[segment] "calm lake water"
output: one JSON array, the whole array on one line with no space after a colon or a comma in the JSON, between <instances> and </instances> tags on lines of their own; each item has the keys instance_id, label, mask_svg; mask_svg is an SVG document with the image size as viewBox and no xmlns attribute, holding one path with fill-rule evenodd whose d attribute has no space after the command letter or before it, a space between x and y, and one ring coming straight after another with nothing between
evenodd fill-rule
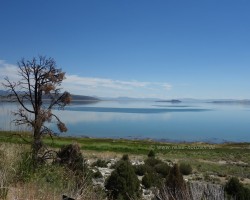
<instances>
[{"instance_id":1,"label":"calm lake water","mask_svg":"<svg viewBox=\"0 0 250 200\"><path fill-rule=\"evenodd\" d=\"M122 102L110 101L102 101L94 104L76 105L67 106L63 111L53 110L68 127L68 132L61 136L78 136L124 138L135 138L142 139L147 138L159 140L182 141L198 141L221 142L227 141L240 142L250 142L250 105L241 105L233 104L227 105L223 104L201 103L181 103L175 104L163 102L138 102L126 101ZM26 130L22 127L16 127L9 122L14 118L10 111L17 109L16 104L0 103L0 130ZM54 123L49 126L55 130L56 126Z\"/></svg>"}]
</instances>

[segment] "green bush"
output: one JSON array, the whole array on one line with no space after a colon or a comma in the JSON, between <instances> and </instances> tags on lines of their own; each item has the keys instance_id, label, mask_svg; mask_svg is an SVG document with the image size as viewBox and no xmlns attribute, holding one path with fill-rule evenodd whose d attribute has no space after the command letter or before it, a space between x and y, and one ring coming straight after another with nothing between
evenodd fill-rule
<instances>
[{"instance_id":1,"label":"green bush","mask_svg":"<svg viewBox=\"0 0 250 200\"><path fill-rule=\"evenodd\" d=\"M238 178L234 177L233 177L226 183L225 188L225 190L228 195L232 196L236 196L240 191L242 187L242 185L239 180Z\"/></svg>"},{"instance_id":2,"label":"green bush","mask_svg":"<svg viewBox=\"0 0 250 200\"><path fill-rule=\"evenodd\" d=\"M58 164L65 167L69 170L69 173L73 172L73 174L72 174L74 177L78 187L82 187L83 181L87 181L88 176L87 176L89 172L88 167L86 163L80 150L80 149L79 145L75 144L68 144L70 145L63 146L58 153L58 158L55 164Z\"/></svg>"},{"instance_id":3,"label":"green bush","mask_svg":"<svg viewBox=\"0 0 250 200\"><path fill-rule=\"evenodd\" d=\"M155 152L152 150L150 150L148 154L148 157L155 157Z\"/></svg>"},{"instance_id":4,"label":"green bush","mask_svg":"<svg viewBox=\"0 0 250 200\"><path fill-rule=\"evenodd\" d=\"M243 194L244 199L250 199L250 189L245 187L244 187L242 192Z\"/></svg>"},{"instance_id":5,"label":"green bush","mask_svg":"<svg viewBox=\"0 0 250 200\"><path fill-rule=\"evenodd\" d=\"M155 158L156 157L149 157L145 160L144 169L145 170L144 174L146 173L154 178L150 181L152 182L151 185L156 187L160 186L163 180L168 174L170 170L170 168L167 163L164 163L164 162L160 160Z\"/></svg>"},{"instance_id":6,"label":"green bush","mask_svg":"<svg viewBox=\"0 0 250 200\"><path fill-rule=\"evenodd\" d=\"M250 199L250 189L244 187L240 182L238 178L234 177L233 177L226 183L225 188L225 192L231 197L238 200L243 200Z\"/></svg>"},{"instance_id":7,"label":"green bush","mask_svg":"<svg viewBox=\"0 0 250 200\"><path fill-rule=\"evenodd\" d=\"M117 164L115 170L111 173L110 177L106 180L105 187L108 190L109 194L108 194L111 199L119 199L126 200L135 199L139 199L141 192L139 188L140 184L140 183L129 160L127 156L124 157L127 159L122 158Z\"/></svg>"},{"instance_id":8,"label":"green bush","mask_svg":"<svg viewBox=\"0 0 250 200\"><path fill-rule=\"evenodd\" d=\"M93 172L93 177L96 178L102 178L103 176L99 170L97 171L94 173Z\"/></svg>"},{"instance_id":9,"label":"green bush","mask_svg":"<svg viewBox=\"0 0 250 200\"><path fill-rule=\"evenodd\" d=\"M166 163L160 163L154 166L155 172L156 172L164 178L168 175L171 167Z\"/></svg>"},{"instance_id":10,"label":"green bush","mask_svg":"<svg viewBox=\"0 0 250 200\"><path fill-rule=\"evenodd\" d=\"M146 179L144 183L145 183L145 187L146 187L148 180L149 176L151 177L150 182L150 187L152 186L156 186L156 187L160 185L163 178L163 177L162 173L165 173L165 170L164 172L159 172L163 169L160 169L162 165L163 164L159 164L154 167L148 166L150 165L143 165L133 166L136 174L140 176L144 175L143 179Z\"/></svg>"},{"instance_id":11,"label":"green bush","mask_svg":"<svg viewBox=\"0 0 250 200\"><path fill-rule=\"evenodd\" d=\"M145 175L146 171L147 171L147 167L144 165L134 165L133 167L136 174L136 175L141 176Z\"/></svg>"},{"instance_id":12,"label":"green bush","mask_svg":"<svg viewBox=\"0 0 250 200\"><path fill-rule=\"evenodd\" d=\"M154 181L154 179L153 174L149 173L150 174L147 173L143 176L142 181L142 185L146 188L148 189L149 188L153 185Z\"/></svg>"},{"instance_id":13,"label":"green bush","mask_svg":"<svg viewBox=\"0 0 250 200\"><path fill-rule=\"evenodd\" d=\"M99 159L93 163L92 164L91 166L94 167L94 166L99 167L103 167L101 168L107 167L107 161Z\"/></svg>"},{"instance_id":14,"label":"green bush","mask_svg":"<svg viewBox=\"0 0 250 200\"><path fill-rule=\"evenodd\" d=\"M150 157L145 160L145 165L147 165L151 167L154 167L155 165L163 163L162 161L153 157Z\"/></svg>"},{"instance_id":15,"label":"green bush","mask_svg":"<svg viewBox=\"0 0 250 200\"><path fill-rule=\"evenodd\" d=\"M122 157L122 160L127 161L129 161L129 157L128 154L124 154Z\"/></svg>"},{"instance_id":16,"label":"green bush","mask_svg":"<svg viewBox=\"0 0 250 200\"><path fill-rule=\"evenodd\" d=\"M59 152L58 153L58 163L61 165L67 166L69 169L75 172L83 172L84 168L84 160L82 154L81 154L79 145L75 144L68 144L70 145L63 146Z\"/></svg>"},{"instance_id":17,"label":"green bush","mask_svg":"<svg viewBox=\"0 0 250 200\"><path fill-rule=\"evenodd\" d=\"M187 186L180 171L179 167L176 163L170 170L165 182L165 184L161 187L159 192L160 196L160 197L164 199L166 196L170 196L174 198L172 199L181 199L186 200L184 199L189 199L190 195L189 196L189 191Z\"/></svg>"},{"instance_id":18,"label":"green bush","mask_svg":"<svg viewBox=\"0 0 250 200\"><path fill-rule=\"evenodd\" d=\"M188 175L192 173L192 169L191 165L187 163L181 162L179 166L180 170L180 172L184 175Z\"/></svg>"},{"instance_id":19,"label":"green bush","mask_svg":"<svg viewBox=\"0 0 250 200\"><path fill-rule=\"evenodd\" d=\"M178 165L176 163L170 170L170 171L166 179L166 185L167 183L168 187L173 188L182 188L185 182L184 181L183 177L181 173Z\"/></svg>"}]
</instances>

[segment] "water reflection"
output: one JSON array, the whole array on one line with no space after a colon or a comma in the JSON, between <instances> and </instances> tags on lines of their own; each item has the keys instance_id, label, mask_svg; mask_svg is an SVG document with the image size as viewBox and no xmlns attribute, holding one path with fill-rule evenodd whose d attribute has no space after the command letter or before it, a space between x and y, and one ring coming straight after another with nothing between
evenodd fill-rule
<instances>
[{"instance_id":1,"label":"water reflection","mask_svg":"<svg viewBox=\"0 0 250 200\"><path fill-rule=\"evenodd\" d=\"M104 113L106 112L80 112L68 110L63 110L65 111L54 111L55 114L59 116L61 120L67 123L74 124L76 124L82 122L101 122L120 121L124 120L129 121L136 121L149 120L152 116L147 115L143 114L121 113L111 112ZM161 114L161 118L165 120L169 120L171 118L171 114L167 113Z\"/></svg>"},{"instance_id":2,"label":"water reflection","mask_svg":"<svg viewBox=\"0 0 250 200\"><path fill-rule=\"evenodd\" d=\"M93 137L133 137L176 140L189 141L229 141L250 141L250 117L249 106L231 105L218 105L203 103L198 104L194 103L182 104L174 105L170 103L142 102L115 102L107 101L89 105L85 104L83 105L75 104L68 107L64 110L52 110L67 125L68 129L67 135L73 135L81 136L85 135ZM14 104L0 104L0 130L14 130L20 129L9 122L14 119L11 111L19 108ZM49 124L50 127L56 130L56 124Z\"/></svg>"},{"instance_id":3,"label":"water reflection","mask_svg":"<svg viewBox=\"0 0 250 200\"><path fill-rule=\"evenodd\" d=\"M0 101L0 130L8 130L12 131L13 130L21 131L25 131L30 130L24 125L20 126L16 126L14 122L15 117L13 112L18 110L19 108L18 104L12 103L1 103Z\"/></svg>"},{"instance_id":4,"label":"water reflection","mask_svg":"<svg viewBox=\"0 0 250 200\"><path fill-rule=\"evenodd\" d=\"M185 108L181 107L167 108L162 109L162 108L121 108L116 108L98 107L79 107L75 106L73 107L69 107L65 108L65 110L78 111L93 112L116 113L132 113L137 114L141 113L146 114L155 114L159 113L176 112L198 112L209 111L209 109L197 108Z\"/></svg>"}]
</instances>

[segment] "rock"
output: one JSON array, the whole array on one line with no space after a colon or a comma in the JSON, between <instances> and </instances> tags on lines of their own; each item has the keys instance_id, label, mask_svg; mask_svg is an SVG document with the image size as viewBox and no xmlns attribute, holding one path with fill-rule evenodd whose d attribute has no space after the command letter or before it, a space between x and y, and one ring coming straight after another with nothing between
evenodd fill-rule
<instances>
[{"instance_id":1,"label":"rock","mask_svg":"<svg viewBox=\"0 0 250 200\"><path fill-rule=\"evenodd\" d=\"M190 181L189 184L190 192L193 200L201 199L208 200L223 200L225 199L224 194L224 189L222 185L209 183L205 182L195 181Z\"/></svg>"},{"instance_id":2,"label":"rock","mask_svg":"<svg viewBox=\"0 0 250 200\"><path fill-rule=\"evenodd\" d=\"M137 165L135 166L140 165L146 164L143 162L145 161L134 160L132 161L131 162L132 165Z\"/></svg>"},{"instance_id":3,"label":"rock","mask_svg":"<svg viewBox=\"0 0 250 200\"><path fill-rule=\"evenodd\" d=\"M101 173L104 178L106 178L111 175L111 174L114 169L104 168L99 167L98 169Z\"/></svg>"},{"instance_id":4,"label":"rock","mask_svg":"<svg viewBox=\"0 0 250 200\"><path fill-rule=\"evenodd\" d=\"M110 163L108 163L107 166L109 168L113 165Z\"/></svg>"},{"instance_id":5,"label":"rock","mask_svg":"<svg viewBox=\"0 0 250 200\"><path fill-rule=\"evenodd\" d=\"M113 165L118 161L115 159L110 159L109 163L112 165Z\"/></svg>"},{"instance_id":6,"label":"rock","mask_svg":"<svg viewBox=\"0 0 250 200\"><path fill-rule=\"evenodd\" d=\"M144 200L149 200L153 199L155 195L154 195L152 191L147 189L141 189L143 190L142 197Z\"/></svg>"},{"instance_id":7,"label":"rock","mask_svg":"<svg viewBox=\"0 0 250 200\"><path fill-rule=\"evenodd\" d=\"M103 178L95 178L97 179L92 179L93 185L95 186L99 186L103 188L104 188L105 179Z\"/></svg>"},{"instance_id":8,"label":"rock","mask_svg":"<svg viewBox=\"0 0 250 200\"><path fill-rule=\"evenodd\" d=\"M90 165L91 163L92 162L88 159L87 161L86 159L86 164Z\"/></svg>"}]
</instances>

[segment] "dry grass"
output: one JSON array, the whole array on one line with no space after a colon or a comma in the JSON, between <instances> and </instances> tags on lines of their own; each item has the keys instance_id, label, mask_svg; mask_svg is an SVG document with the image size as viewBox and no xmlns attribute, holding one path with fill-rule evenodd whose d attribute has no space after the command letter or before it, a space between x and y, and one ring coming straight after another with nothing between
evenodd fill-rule
<instances>
[{"instance_id":1,"label":"dry grass","mask_svg":"<svg viewBox=\"0 0 250 200\"><path fill-rule=\"evenodd\" d=\"M31 175L27 181L19 180L17 175L19 170L18 165L22 159L21 154L29 149L30 146L19 144L0 143L0 199L14 200L53 200L62 199L62 195L64 194L70 197L72 197L78 200L99 200L104 199L101 192L95 191L92 186L88 181L83 181L84 183L80 189L76 189L75 184L73 183L72 174L66 174L62 167L51 166L49 165L43 169L39 169L36 173ZM47 181L47 177L51 178L51 180Z\"/></svg>"},{"instance_id":2,"label":"dry grass","mask_svg":"<svg viewBox=\"0 0 250 200\"><path fill-rule=\"evenodd\" d=\"M16 172L16 165L18 161L20 158L20 152L22 152L24 148L23 145L8 144L4 143L0 143L0 199L4 199L6 196L9 190L10 185L13 183Z\"/></svg>"},{"instance_id":3,"label":"dry grass","mask_svg":"<svg viewBox=\"0 0 250 200\"><path fill-rule=\"evenodd\" d=\"M8 193L7 200L54 200L58 200L62 199L62 194L69 196L67 197L72 197L77 200L101 200L100 198L100 194L96 193L89 185L84 185L83 188L78 191L74 192L58 193L58 191L54 191L49 189L42 188L38 185L40 184L32 183L27 183L22 185L20 184L15 187L10 187Z\"/></svg>"},{"instance_id":4,"label":"dry grass","mask_svg":"<svg viewBox=\"0 0 250 200\"><path fill-rule=\"evenodd\" d=\"M10 199L21 200L39 200L37 199L43 200L47 200L60 199L60 196L59 196L52 192L50 192L43 190L33 183L28 183L26 184L20 185L20 184L15 187L10 187L9 190L7 199L12 200Z\"/></svg>"}]
</instances>

